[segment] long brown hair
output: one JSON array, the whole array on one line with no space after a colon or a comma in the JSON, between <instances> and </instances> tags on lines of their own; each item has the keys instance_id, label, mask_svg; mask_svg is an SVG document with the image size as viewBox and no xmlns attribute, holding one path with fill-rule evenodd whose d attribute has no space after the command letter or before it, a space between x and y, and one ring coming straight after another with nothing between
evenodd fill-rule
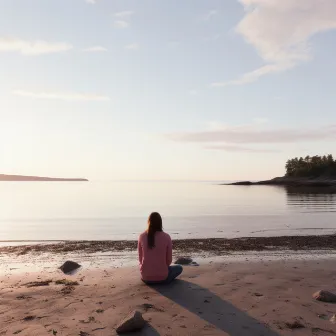
<instances>
[{"instance_id":1,"label":"long brown hair","mask_svg":"<svg viewBox=\"0 0 336 336\"><path fill-rule=\"evenodd\" d=\"M148 236L148 246L151 250L152 249L155 247L155 233L163 231L162 222L162 218L160 214L156 212L152 212L154 213L151 213L148 219L148 228L147 232Z\"/></svg>"}]
</instances>

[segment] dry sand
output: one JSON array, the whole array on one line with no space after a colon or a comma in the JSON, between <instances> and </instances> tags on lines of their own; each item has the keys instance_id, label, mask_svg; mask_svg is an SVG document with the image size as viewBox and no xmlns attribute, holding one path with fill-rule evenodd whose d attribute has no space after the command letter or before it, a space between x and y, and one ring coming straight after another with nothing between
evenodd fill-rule
<instances>
[{"instance_id":1,"label":"dry sand","mask_svg":"<svg viewBox=\"0 0 336 336\"><path fill-rule=\"evenodd\" d=\"M75 276L64 276L60 271L44 270L39 273L12 274L9 272L1 277L0 304L0 335L55 335L59 336L70 335L115 335L115 329L119 322L131 311L139 309L149 324L143 331L133 335L226 335L237 336L270 335L336 335L336 325L328 320L336 313L336 305L313 301L312 294L319 289L336 290L336 260L294 261L283 261L244 263L220 263L197 267L187 267L179 280L168 286L149 287L140 282L137 267L90 270L81 269ZM29 288L25 284L31 281L50 280L54 281L47 286ZM79 282L76 286L55 285L55 281L64 278ZM298 321L304 328L293 330L286 324Z\"/></svg>"}]
</instances>

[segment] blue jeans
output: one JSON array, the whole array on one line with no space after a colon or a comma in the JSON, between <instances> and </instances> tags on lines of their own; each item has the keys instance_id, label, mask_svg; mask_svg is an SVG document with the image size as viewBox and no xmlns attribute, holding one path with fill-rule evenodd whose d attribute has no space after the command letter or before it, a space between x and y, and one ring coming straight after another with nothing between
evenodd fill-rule
<instances>
[{"instance_id":1,"label":"blue jeans","mask_svg":"<svg viewBox=\"0 0 336 336\"><path fill-rule=\"evenodd\" d=\"M168 267L168 275L166 279L162 281L144 281L145 283L149 285L162 284L168 284L170 283L178 277L183 271L183 267L180 265L173 265Z\"/></svg>"}]
</instances>

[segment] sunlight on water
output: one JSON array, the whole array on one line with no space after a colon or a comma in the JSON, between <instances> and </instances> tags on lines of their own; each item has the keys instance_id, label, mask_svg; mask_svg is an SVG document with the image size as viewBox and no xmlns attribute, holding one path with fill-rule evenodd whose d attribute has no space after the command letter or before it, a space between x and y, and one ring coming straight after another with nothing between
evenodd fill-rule
<instances>
[{"instance_id":1,"label":"sunlight on water","mask_svg":"<svg viewBox=\"0 0 336 336\"><path fill-rule=\"evenodd\" d=\"M322 190L285 189L280 187L262 186L245 187L241 186L220 186L213 183L191 182L101 182L79 183L0 183L0 240L76 240L133 239L146 228L146 221L150 212L159 211L163 215L165 229L175 238L229 237L259 235L335 233L336 229L336 194Z\"/></svg>"}]
</instances>

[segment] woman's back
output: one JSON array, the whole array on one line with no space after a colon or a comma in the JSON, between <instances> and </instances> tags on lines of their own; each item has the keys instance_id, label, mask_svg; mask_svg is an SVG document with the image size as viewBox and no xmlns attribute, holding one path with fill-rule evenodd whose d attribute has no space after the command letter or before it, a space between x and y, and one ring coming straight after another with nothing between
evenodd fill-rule
<instances>
[{"instance_id":1,"label":"woman's back","mask_svg":"<svg viewBox=\"0 0 336 336\"><path fill-rule=\"evenodd\" d=\"M172 261L172 242L170 236L166 233L162 231L155 232L154 239L155 237L155 246L150 249L148 242L148 232L146 231L140 235L138 243L139 258L141 275L143 280L148 281L161 281L166 279L168 275L168 268Z\"/></svg>"}]
</instances>

